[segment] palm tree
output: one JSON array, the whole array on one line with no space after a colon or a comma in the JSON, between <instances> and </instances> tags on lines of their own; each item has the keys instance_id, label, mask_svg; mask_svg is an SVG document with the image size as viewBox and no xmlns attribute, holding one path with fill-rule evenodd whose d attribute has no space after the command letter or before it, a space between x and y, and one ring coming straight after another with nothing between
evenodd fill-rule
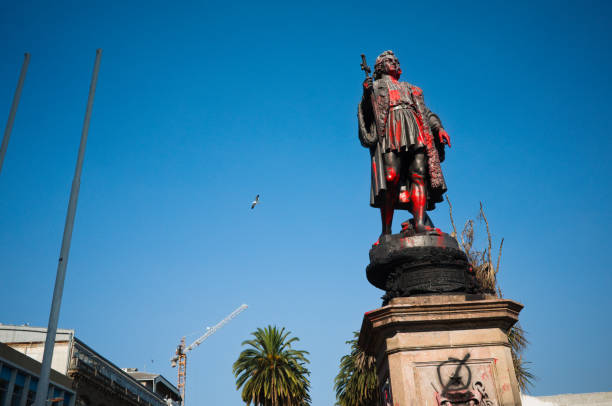
<instances>
[{"instance_id":1,"label":"palm tree","mask_svg":"<svg viewBox=\"0 0 612 406\"><path fill-rule=\"evenodd\" d=\"M237 389L242 388L242 399L248 406L252 402L254 406L308 406L311 400L309 394L310 383L308 379L309 371L304 365L309 362L305 356L309 352L290 348L293 342L300 341L297 337L288 338L290 332L269 325L264 329L259 328L253 333L254 339L244 341L241 345L247 345L251 347L242 351L233 366Z\"/></svg>"},{"instance_id":2,"label":"palm tree","mask_svg":"<svg viewBox=\"0 0 612 406\"><path fill-rule=\"evenodd\" d=\"M536 378L534 374L530 372L527 366L528 361L523 360L522 354L529 343L526 337L526 334L518 322L511 329L508 334L508 338L511 348L511 352L513 363L515 369L519 387L522 392L529 392L530 388L533 387Z\"/></svg>"},{"instance_id":3,"label":"palm tree","mask_svg":"<svg viewBox=\"0 0 612 406\"><path fill-rule=\"evenodd\" d=\"M378 383L375 357L368 355L361 350L358 345L359 332L354 332L354 339L345 342L351 346L351 353L342 357L340 363L340 370L334 381L334 388L336 392L336 406L376 406L380 405L378 393Z\"/></svg>"}]
</instances>

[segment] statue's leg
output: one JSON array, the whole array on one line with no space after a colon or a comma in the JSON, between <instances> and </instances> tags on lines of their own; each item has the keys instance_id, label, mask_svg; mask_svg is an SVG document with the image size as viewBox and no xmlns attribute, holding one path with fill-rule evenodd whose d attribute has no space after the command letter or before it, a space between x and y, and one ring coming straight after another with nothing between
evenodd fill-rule
<instances>
[{"instance_id":1,"label":"statue's leg","mask_svg":"<svg viewBox=\"0 0 612 406\"><path fill-rule=\"evenodd\" d=\"M387 188L384 193L384 202L381 208L382 231L382 235L388 235L392 233L392 223L394 210L398 197L398 191L401 167L400 166L400 160L395 152L388 152L383 155L386 183Z\"/></svg>"},{"instance_id":2,"label":"statue's leg","mask_svg":"<svg viewBox=\"0 0 612 406\"><path fill-rule=\"evenodd\" d=\"M417 150L413 156L409 169L411 183L410 192L410 199L412 203L412 207L411 212L414 218L415 232L420 233L427 231L426 224L427 215L426 212L427 195L426 178L426 158L424 150Z\"/></svg>"}]
</instances>

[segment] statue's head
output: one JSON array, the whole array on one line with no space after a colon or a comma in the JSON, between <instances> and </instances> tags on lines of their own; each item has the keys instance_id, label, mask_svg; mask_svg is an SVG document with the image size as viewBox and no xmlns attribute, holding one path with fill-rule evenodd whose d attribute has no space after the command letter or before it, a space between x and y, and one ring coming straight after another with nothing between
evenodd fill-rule
<instances>
[{"instance_id":1,"label":"statue's head","mask_svg":"<svg viewBox=\"0 0 612 406\"><path fill-rule=\"evenodd\" d=\"M375 63L374 72L374 78L376 79L380 78L383 74L387 74L395 78L395 79L399 79L402 72L400 66L399 61L391 50L387 50L380 54L377 58Z\"/></svg>"}]
</instances>

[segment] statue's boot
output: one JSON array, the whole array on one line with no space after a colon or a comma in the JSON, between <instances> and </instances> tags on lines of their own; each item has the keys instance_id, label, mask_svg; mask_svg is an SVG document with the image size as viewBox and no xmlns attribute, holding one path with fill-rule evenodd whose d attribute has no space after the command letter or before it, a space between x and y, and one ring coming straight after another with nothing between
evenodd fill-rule
<instances>
[{"instance_id":1,"label":"statue's boot","mask_svg":"<svg viewBox=\"0 0 612 406\"><path fill-rule=\"evenodd\" d=\"M414 218L411 218L401 223L403 233L414 233ZM426 211L423 217L425 217L424 221L425 229L428 231L434 231L436 230L434 225L431 219L428 215Z\"/></svg>"},{"instance_id":2,"label":"statue's boot","mask_svg":"<svg viewBox=\"0 0 612 406\"><path fill-rule=\"evenodd\" d=\"M382 230L381 237L385 235L390 235L392 232L392 225L394 210L394 203L393 199L388 195L391 193L386 193L385 200L383 204L380 209L381 215L382 226Z\"/></svg>"},{"instance_id":3,"label":"statue's boot","mask_svg":"<svg viewBox=\"0 0 612 406\"><path fill-rule=\"evenodd\" d=\"M387 186L384 197L384 202L381 208L382 232L381 237L392 234L392 223L394 211L398 198L398 190L399 176L398 172L394 166L388 166L385 170L385 175ZM380 238L379 242L383 242Z\"/></svg>"},{"instance_id":4,"label":"statue's boot","mask_svg":"<svg viewBox=\"0 0 612 406\"><path fill-rule=\"evenodd\" d=\"M378 239L373 245L379 245L380 243L384 243L388 236L390 236L392 232L391 229L394 209L388 205L386 199L383 205L380 208L382 226L382 230L381 234Z\"/></svg>"}]
</instances>

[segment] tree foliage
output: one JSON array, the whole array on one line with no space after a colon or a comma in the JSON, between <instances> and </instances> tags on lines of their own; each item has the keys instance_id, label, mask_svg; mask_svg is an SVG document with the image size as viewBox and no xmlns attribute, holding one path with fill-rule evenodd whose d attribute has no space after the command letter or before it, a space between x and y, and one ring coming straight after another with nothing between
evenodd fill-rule
<instances>
[{"instance_id":1,"label":"tree foliage","mask_svg":"<svg viewBox=\"0 0 612 406\"><path fill-rule=\"evenodd\" d=\"M304 406L309 405L311 400L309 394L310 383L308 377L310 373L304 364L310 363L305 356L309 352L292 348L292 343L299 341L297 337L288 338L291 332L270 325L263 329L259 328L251 334L255 337L250 340L246 340L241 344L251 347L242 351L233 366L237 389L242 388L242 399L247 405L262 406Z\"/></svg>"},{"instance_id":2,"label":"tree foliage","mask_svg":"<svg viewBox=\"0 0 612 406\"><path fill-rule=\"evenodd\" d=\"M343 356L340 362L340 370L334 381L334 388L336 392L336 406L379 406L378 383L375 357L367 355L359 348L358 343L359 332L354 332L354 339L345 342L350 345L351 350L350 354Z\"/></svg>"},{"instance_id":3,"label":"tree foliage","mask_svg":"<svg viewBox=\"0 0 612 406\"><path fill-rule=\"evenodd\" d=\"M508 334L508 338L511 348L512 358L518 383L522 392L529 392L529 388L532 387L536 378L529 370L527 366L528 362L523 359L523 352L529 343L526 337L525 332L517 322L511 329Z\"/></svg>"}]
</instances>

